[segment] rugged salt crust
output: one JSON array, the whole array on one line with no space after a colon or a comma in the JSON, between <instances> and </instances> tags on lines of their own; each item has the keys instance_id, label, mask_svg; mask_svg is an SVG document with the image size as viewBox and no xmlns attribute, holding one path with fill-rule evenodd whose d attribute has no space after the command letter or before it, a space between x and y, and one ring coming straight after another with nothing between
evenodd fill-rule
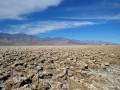
<instances>
[{"instance_id":1,"label":"rugged salt crust","mask_svg":"<svg viewBox=\"0 0 120 90\"><path fill-rule=\"evenodd\" d=\"M120 46L53 46L55 47L49 46L44 47L38 46L18 46L14 47L0 47L0 90L120 90Z\"/></svg>"}]
</instances>

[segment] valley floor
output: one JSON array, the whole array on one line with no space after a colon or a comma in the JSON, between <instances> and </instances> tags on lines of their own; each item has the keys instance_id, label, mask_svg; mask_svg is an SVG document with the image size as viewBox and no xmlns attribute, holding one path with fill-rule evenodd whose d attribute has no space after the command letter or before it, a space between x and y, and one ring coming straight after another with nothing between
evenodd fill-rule
<instances>
[{"instance_id":1,"label":"valley floor","mask_svg":"<svg viewBox=\"0 0 120 90\"><path fill-rule=\"evenodd\" d=\"M78 46L79 45L75 46L0 46L0 90L120 90L120 46L114 45L116 46L108 45L109 46L101 45L102 46L96 45L84 45Z\"/></svg>"}]
</instances>

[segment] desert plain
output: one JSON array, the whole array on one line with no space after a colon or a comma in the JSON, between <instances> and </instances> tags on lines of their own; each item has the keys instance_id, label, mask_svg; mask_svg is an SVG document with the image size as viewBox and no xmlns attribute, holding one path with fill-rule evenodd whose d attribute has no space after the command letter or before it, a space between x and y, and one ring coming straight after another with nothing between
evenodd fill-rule
<instances>
[{"instance_id":1,"label":"desert plain","mask_svg":"<svg viewBox=\"0 0 120 90\"><path fill-rule=\"evenodd\" d=\"M118 45L86 45L76 46L72 45L74 46L0 46L0 90L120 90L120 46Z\"/></svg>"}]
</instances>

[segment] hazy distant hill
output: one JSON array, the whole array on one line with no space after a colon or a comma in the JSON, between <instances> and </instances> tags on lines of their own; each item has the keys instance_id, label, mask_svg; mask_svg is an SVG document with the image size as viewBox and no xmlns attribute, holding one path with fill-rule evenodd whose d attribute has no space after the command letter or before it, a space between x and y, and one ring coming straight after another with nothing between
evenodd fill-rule
<instances>
[{"instance_id":1,"label":"hazy distant hill","mask_svg":"<svg viewBox=\"0 0 120 90\"><path fill-rule=\"evenodd\" d=\"M50 37L46 38L40 38L32 35L20 34L14 34L0 33L0 45L82 45L93 44L91 45L96 44L101 44L99 45L103 44L107 45L105 44L114 44L112 43L107 42L95 41L84 41L74 40L63 38L48 38Z\"/></svg>"},{"instance_id":2,"label":"hazy distant hill","mask_svg":"<svg viewBox=\"0 0 120 90\"><path fill-rule=\"evenodd\" d=\"M24 45L29 44L38 44L39 39L36 37L31 35L21 34L12 34L0 33L0 45L5 45L3 44L8 45L18 45L16 44L20 45L19 44L23 45L26 44Z\"/></svg>"}]
</instances>

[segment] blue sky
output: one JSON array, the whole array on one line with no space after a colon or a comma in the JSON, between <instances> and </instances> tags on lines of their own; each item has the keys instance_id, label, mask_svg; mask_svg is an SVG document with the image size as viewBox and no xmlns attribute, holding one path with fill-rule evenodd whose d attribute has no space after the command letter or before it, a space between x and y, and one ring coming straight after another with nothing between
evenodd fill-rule
<instances>
[{"instance_id":1,"label":"blue sky","mask_svg":"<svg viewBox=\"0 0 120 90\"><path fill-rule=\"evenodd\" d=\"M89 40L106 41L118 43L120 43L120 0L18 0L0 0L0 32L7 33L15 34L16 33L23 33L31 35L36 35L40 37L63 37L72 39L83 40Z\"/></svg>"}]
</instances>

